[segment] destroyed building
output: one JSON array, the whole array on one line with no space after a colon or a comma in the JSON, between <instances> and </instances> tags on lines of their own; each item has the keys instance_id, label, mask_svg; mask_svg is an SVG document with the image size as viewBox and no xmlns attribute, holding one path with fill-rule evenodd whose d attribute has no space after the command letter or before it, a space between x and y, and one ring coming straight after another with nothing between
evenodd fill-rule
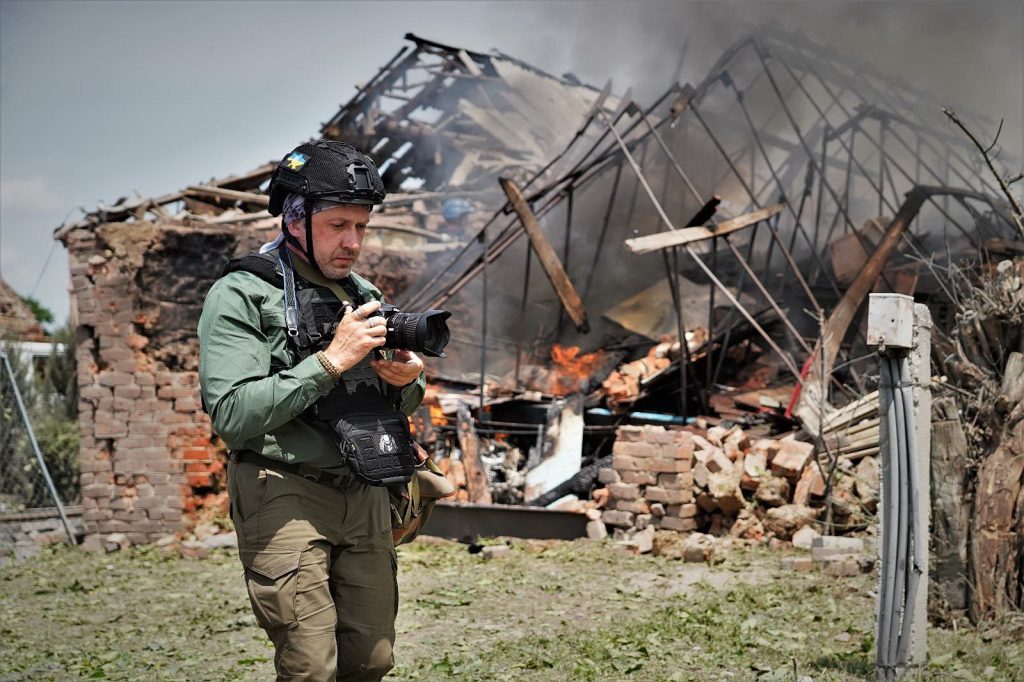
<instances>
[{"instance_id":1,"label":"destroyed building","mask_svg":"<svg viewBox=\"0 0 1024 682\"><path fill-rule=\"evenodd\" d=\"M949 292L945 274L967 258L986 267L1021 254L1021 233L972 144L946 123L936 99L804 37L773 26L733 44L696 86L672 84L654 103L634 102L628 89L589 87L569 74L557 78L506 55L475 53L415 37L323 125L319 135L352 143L377 160L391 195L372 218L360 268L406 311L446 306L454 312L449 361L430 363L431 391L413 426L471 502L550 502L569 492L586 500L603 468L607 525L625 530L641 523L677 530L732 527L775 464L764 499L826 504L831 524L863 526L870 511L869 472L855 473L878 452L876 379L863 336L862 304L870 291L905 292L930 305L938 328L953 329L959 299ZM275 166L271 162L247 173L197 184L160 197L118 200L56 231L69 250L82 398L82 491L89 534L124 532L140 543L179 529L198 511L223 505L223 450L199 404L195 328L203 297L228 256L252 250L278 231L261 190ZM627 456L640 426L674 449L662 471L608 466L614 454ZM458 224L444 220L442 206L448 199L467 200L474 211ZM697 465L712 473L735 470L715 493ZM831 493L841 479L850 500L833 506Z\"/></svg>"}]
</instances>

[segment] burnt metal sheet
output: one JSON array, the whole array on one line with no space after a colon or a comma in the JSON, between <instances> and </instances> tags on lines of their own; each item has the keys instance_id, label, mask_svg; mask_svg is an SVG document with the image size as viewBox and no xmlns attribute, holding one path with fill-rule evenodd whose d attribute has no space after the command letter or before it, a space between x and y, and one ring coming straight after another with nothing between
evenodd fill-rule
<instances>
[{"instance_id":1,"label":"burnt metal sheet","mask_svg":"<svg viewBox=\"0 0 1024 682\"><path fill-rule=\"evenodd\" d=\"M581 513L551 510L543 508L496 504L471 504L438 502L423 534L458 540L472 540L479 537L490 537L503 536L530 539L559 539L568 540L585 537L587 517Z\"/></svg>"}]
</instances>

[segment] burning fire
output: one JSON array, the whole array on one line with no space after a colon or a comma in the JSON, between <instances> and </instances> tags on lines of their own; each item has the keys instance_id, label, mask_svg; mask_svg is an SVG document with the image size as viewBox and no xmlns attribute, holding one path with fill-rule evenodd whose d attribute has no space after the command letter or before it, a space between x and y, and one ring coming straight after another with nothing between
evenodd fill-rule
<instances>
[{"instance_id":1,"label":"burning fire","mask_svg":"<svg viewBox=\"0 0 1024 682\"><path fill-rule=\"evenodd\" d=\"M590 353L581 354L581 349L577 346L563 347L556 344L551 349L552 366L548 381L547 392L556 395L566 395L587 389L591 377L601 366L605 359L605 352L600 350Z\"/></svg>"},{"instance_id":2,"label":"burning fire","mask_svg":"<svg viewBox=\"0 0 1024 682\"><path fill-rule=\"evenodd\" d=\"M433 403L429 405L429 410L431 422L434 426L443 426L447 424L447 418L440 404L438 403Z\"/></svg>"}]
</instances>

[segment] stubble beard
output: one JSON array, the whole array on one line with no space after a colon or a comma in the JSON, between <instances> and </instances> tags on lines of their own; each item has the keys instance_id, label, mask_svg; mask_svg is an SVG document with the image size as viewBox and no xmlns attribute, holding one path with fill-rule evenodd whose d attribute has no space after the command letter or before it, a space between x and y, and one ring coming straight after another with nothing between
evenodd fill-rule
<instances>
[{"instance_id":1,"label":"stubble beard","mask_svg":"<svg viewBox=\"0 0 1024 682\"><path fill-rule=\"evenodd\" d=\"M324 259L319 254L315 254L317 259L317 264L322 274L329 279L334 280L340 280L350 275L355 264L358 260L358 253L354 253L346 250L339 254L335 254L330 258ZM352 264L344 267L331 264L333 257L342 256L352 258Z\"/></svg>"}]
</instances>

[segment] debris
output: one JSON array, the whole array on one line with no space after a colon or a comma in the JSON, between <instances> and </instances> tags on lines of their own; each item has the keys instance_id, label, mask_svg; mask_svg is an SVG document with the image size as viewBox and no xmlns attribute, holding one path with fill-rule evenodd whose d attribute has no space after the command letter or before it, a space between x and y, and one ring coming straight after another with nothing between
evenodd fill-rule
<instances>
[{"instance_id":1,"label":"debris","mask_svg":"<svg viewBox=\"0 0 1024 682\"><path fill-rule=\"evenodd\" d=\"M763 521L766 531L770 532L780 539L789 540L796 531L817 521L819 511L806 506L800 505L789 504L774 508L768 510Z\"/></svg>"},{"instance_id":2,"label":"debris","mask_svg":"<svg viewBox=\"0 0 1024 682\"><path fill-rule=\"evenodd\" d=\"M588 521L586 528L587 536L589 539L596 540L602 540L608 537L608 533L606 525L599 519Z\"/></svg>"},{"instance_id":3,"label":"debris","mask_svg":"<svg viewBox=\"0 0 1024 682\"><path fill-rule=\"evenodd\" d=\"M508 557L512 551L508 545L501 544L503 545L488 545L483 547L481 551L482 558L486 560L500 559Z\"/></svg>"},{"instance_id":4,"label":"debris","mask_svg":"<svg viewBox=\"0 0 1024 682\"><path fill-rule=\"evenodd\" d=\"M791 540L794 547L800 549L811 550L815 539L821 536L812 526L804 526L792 534Z\"/></svg>"}]
</instances>

